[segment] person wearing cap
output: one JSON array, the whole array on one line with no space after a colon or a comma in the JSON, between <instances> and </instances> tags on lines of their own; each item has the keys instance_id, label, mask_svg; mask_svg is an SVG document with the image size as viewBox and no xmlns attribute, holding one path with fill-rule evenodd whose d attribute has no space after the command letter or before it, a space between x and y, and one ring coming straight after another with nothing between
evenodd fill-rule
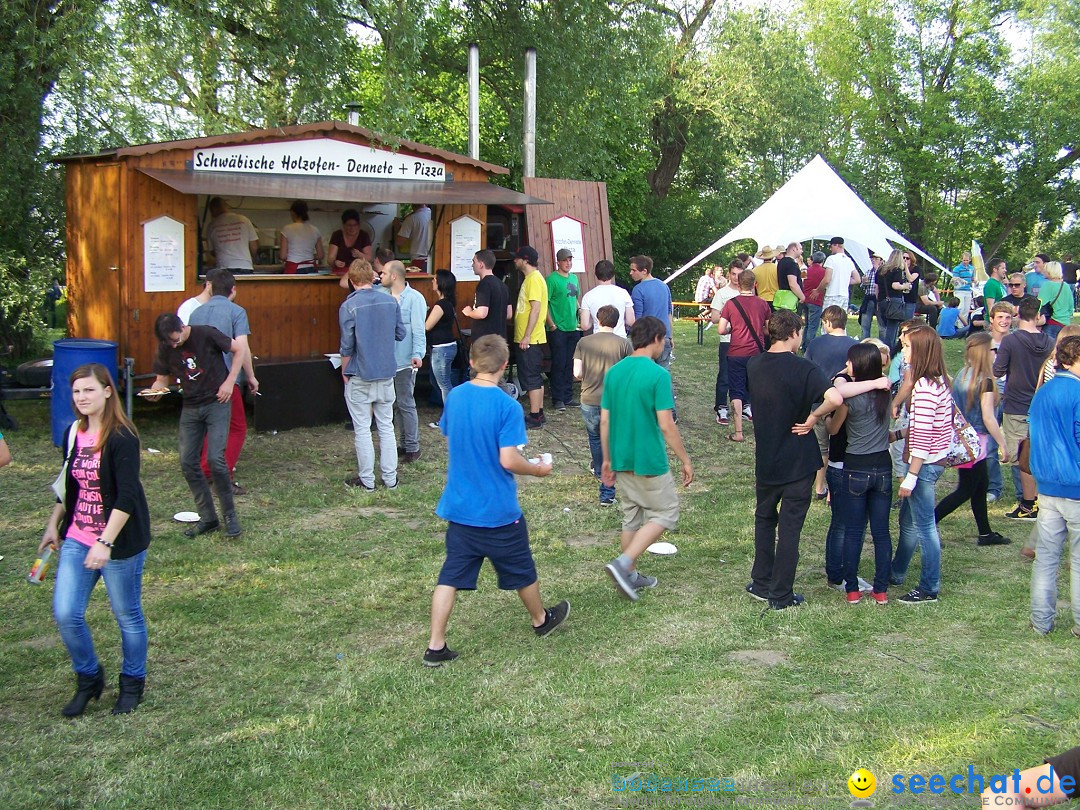
<instances>
[{"instance_id":1,"label":"person wearing cap","mask_svg":"<svg viewBox=\"0 0 1080 810\"><path fill-rule=\"evenodd\" d=\"M756 280L757 296L768 303L772 307L775 294L779 289L777 265L775 261L778 252L768 245L764 245L758 254L764 261L753 269Z\"/></svg>"},{"instance_id":2,"label":"person wearing cap","mask_svg":"<svg viewBox=\"0 0 1080 810\"><path fill-rule=\"evenodd\" d=\"M573 254L571 250L563 248L556 253L556 269L548 276L546 282L548 298L547 324L551 358L550 374L551 394L554 406L559 412L569 407L579 407L580 403L573 398L573 356L582 332L578 330L577 312L580 290L576 280L571 277Z\"/></svg>"},{"instance_id":3,"label":"person wearing cap","mask_svg":"<svg viewBox=\"0 0 1080 810\"><path fill-rule=\"evenodd\" d=\"M520 246L515 255L515 266L524 276L519 292L514 318L514 339L517 345L517 363L520 382L528 393L529 412L526 418L526 427L530 429L541 428L546 422L542 405L544 396L542 370L543 346L547 341L545 329L548 307L548 295L547 286L537 267L539 254L532 246Z\"/></svg>"},{"instance_id":4,"label":"person wearing cap","mask_svg":"<svg viewBox=\"0 0 1080 810\"><path fill-rule=\"evenodd\" d=\"M877 312L877 303L880 296L882 278L880 274L884 259L874 252L870 252L871 268L862 282L863 298L859 313L859 321L861 328L862 340L867 340L870 336L872 325L876 314L878 318L878 338L884 337L885 321Z\"/></svg>"},{"instance_id":5,"label":"person wearing cap","mask_svg":"<svg viewBox=\"0 0 1080 810\"><path fill-rule=\"evenodd\" d=\"M824 295L824 307L835 305L848 310L850 302L850 287L861 283L861 276L853 260L846 254L843 237L835 236L830 240L830 248L831 254L825 262L826 273L823 282L825 286Z\"/></svg>"}]
</instances>

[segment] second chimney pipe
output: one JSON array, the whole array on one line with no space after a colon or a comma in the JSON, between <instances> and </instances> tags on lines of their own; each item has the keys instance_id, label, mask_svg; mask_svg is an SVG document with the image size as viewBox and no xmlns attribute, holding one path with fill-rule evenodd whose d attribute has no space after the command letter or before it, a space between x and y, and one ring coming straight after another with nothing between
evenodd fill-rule
<instances>
[{"instance_id":1,"label":"second chimney pipe","mask_svg":"<svg viewBox=\"0 0 1080 810\"><path fill-rule=\"evenodd\" d=\"M536 48L527 48L525 54L524 127L524 141L523 176L529 178L535 177L535 144L536 122Z\"/></svg>"},{"instance_id":2,"label":"second chimney pipe","mask_svg":"<svg viewBox=\"0 0 1080 810\"><path fill-rule=\"evenodd\" d=\"M478 47L477 43L470 43L468 50L468 153L473 160L479 160L479 58Z\"/></svg>"}]
</instances>

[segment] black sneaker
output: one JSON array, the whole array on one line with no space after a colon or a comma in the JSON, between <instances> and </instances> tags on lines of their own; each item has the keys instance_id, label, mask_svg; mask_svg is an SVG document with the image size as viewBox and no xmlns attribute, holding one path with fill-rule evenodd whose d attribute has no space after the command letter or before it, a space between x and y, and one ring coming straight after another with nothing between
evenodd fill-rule
<instances>
[{"instance_id":1,"label":"black sneaker","mask_svg":"<svg viewBox=\"0 0 1080 810\"><path fill-rule=\"evenodd\" d=\"M567 410L567 404L563 402L559 401L555 401L553 404L555 409L556 410L561 412Z\"/></svg>"},{"instance_id":2,"label":"black sneaker","mask_svg":"<svg viewBox=\"0 0 1080 810\"><path fill-rule=\"evenodd\" d=\"M805 602L805 598L802 594L794 593L790 599L782 601L769 600L769 609L775 611L784 610L793 607L802 606Z\"/></svg>"},{"instance_id":3,"label":"black sneaker","mask_svg":"<svg viewBox=\"0 0 1080 810\"><path fill-rule=\"evenodd\" d=\"M617 501L613 496L612 498L600 499L599 504L602 507L610 507L616 505Z\"/></svg>"},{"instance_id":4,"label":"black sneaker","mask_svg":"<svg viewBox=\"0 0 1080 810\"><path fill-rule=\"evenodd\" d=\"M363 483L362 479L358 476L356 476L345 480L345 484L348 486L358 488L368 492L375 492L375 485L369 486Z\"/></svg>"},{"instance_id":5,"label":"black sneaker","mask_svg":"<svg viewBox=\"0 0 1080 810\"><path fill-rule=\"evenodd\" d=\"M217 518L210 521L200 521L182 532L187 537L191 538L216 531L220 528L220 522Z\"/></svg>"},{"instance_id":6,"label":"black sneaker","mask_svg":"<svg viewBox=\"0 0 1080 810\"><path fill-rule=\"evenodd\" d=\"M423 664L428 667L440 667L443 663L455 660L459 654L453 651L445 644L441 650L427 649L423 657Z\"/></svg>"},{"instance_id":7,"label":"black sneaker","mask_svg":"<svg viewBox=\"0 0 1080 810\"><path fill-rule=\"evenodd\" d=\"M525 424L527 429L538 429L543 427L546 421L542 416L534 416L528 413L525 417Z\"/></svg>"},{"instance_id":8,"label":"black sneaker","mask_svg":"<svg viewBox=\"0 0 1080 810\"><path fill-rule=\"evenodd\" d=\"M997 532L992 532L987 535L980 535L977 539L977 545L982 546L999 545L1008 544L1012 542L1010 538L1004 536Z\"/></svg>"},{"instance_id":9,"label":"black sneaker","mask_svg":"<svg viewBox=\"0 0 1080 810\"><path fill-rule=\"evenodd\" d=\"M912 605L918 605L938 602L938 595L926 593L916 588L901 596L898 600L901 604Z\"/></svg>"},{"instance_id":10,"label":"black sneaker","mask_svg":"<svg viewBox=\"0 0 1080 810\"><path fill-rule=\"evenodd\" d=\"M540 637L545 637L563 623L570 613L570 604L568 600L564 600L554 606L546 609L546 620L540 627L534 627L535 634Z\"/></svg>"},{"instance_id":11,"label":"black sneaker","mask_svg":"<svg viewBox=\"0 0 1080 810\"><path fill-rule=\"evenodd\" d=\"M239 537L242 533L242 528L238 519L235 513L228 513L225 515L226 533L226 537L233 538Z\"/></svg>"},{"instance_id":12,"label":"black sneaker","mask_svg":"<svg viewBox=\"0 0 1080 810\"><path fill-rule=\"evenodd\" d=\"M762 595L755 591L753 581L747 585L745 589L748 594L753 598L759 601L765 602L768 601L768 597L766 595Z\"/></svg>"},{"instance_id":13,"label":"black sneaker","mask_svg":"<svg viewBox=\"0 0 1080 810\"><path fill-rule=\"evenodd\" d=\"M1015 509L1005 514L1006 518L1025 520L1033 520L1037 519L1038 513L1037 503L1030 509L1019 503Z\"/></svg>"},{"instance_id":14,"label":"black sneaker","mask_svg":"<svg viewBox=\"0 0 1080 810\"><path fill-rule=\"evenodd\" d=\"M573 408L581 407L581 402L571 398L564 403L566 407Z\"/></svg>"}]
</instances>

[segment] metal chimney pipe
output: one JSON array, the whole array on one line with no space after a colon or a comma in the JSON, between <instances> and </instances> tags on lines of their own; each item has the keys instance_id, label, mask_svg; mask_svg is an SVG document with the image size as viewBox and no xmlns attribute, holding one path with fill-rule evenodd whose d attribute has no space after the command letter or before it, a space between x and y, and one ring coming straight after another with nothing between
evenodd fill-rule
<instances>
[{"instance_id":1,"label":"metal chimney pipe","mask_svg":"<svg viewBox=\"0 0 1080 810\"><path fill-rule=\"evenodd\" d=\"M347 122L353 126L360 126L360 114L361 104L357 102L348 102L342 106L347 110Z\"/></svg>"},{"instance_id":2,"label":"metal chimney pipe","mask_svg":"<svg viewBox=\"0 0 1080 810\"><path fill-rule=\"evenodd\" d=\"M468 139L468 155L475 160L479 160L479 52L477 43L471 43L468 47L468 128L469 132Z\"/></svg>"},{"instance_id":3,"label":"metal chimney pipe","mask_svg":"<svg viewBox=\"0 0 1080 810\"><path fill-rule=\"evenodd\" d=\"M524 143L523 176L529 178L535 177L535 144L536 122L536 48L526 48L525 56L524 123Z\"/></svg>"}]
</instances>

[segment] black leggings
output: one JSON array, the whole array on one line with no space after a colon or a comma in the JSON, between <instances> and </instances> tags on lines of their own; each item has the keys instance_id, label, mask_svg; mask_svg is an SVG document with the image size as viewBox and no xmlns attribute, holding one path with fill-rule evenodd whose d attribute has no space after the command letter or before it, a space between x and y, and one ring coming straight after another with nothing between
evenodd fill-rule
<instances>
[{"instance_id":1,"label":"black leggings","mask_svg":"<svg viewBox=\"0 0 1080 810\"><path fill-rule=\"evenodd\" d=\"M935 520L939 523L968 500L980 535L986 535L992 533L988 519L986 498L989 484L986 459L984 458L971 467L958 469L959 479L957 488L938 503L935 510Z\"/></svg>"}]
</instances>

